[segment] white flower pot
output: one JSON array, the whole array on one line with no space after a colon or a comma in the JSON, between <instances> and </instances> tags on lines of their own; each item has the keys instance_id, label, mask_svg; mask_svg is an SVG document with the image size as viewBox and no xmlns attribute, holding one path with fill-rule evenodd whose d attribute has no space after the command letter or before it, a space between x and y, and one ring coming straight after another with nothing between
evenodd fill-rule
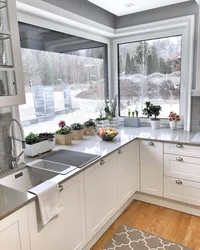
<instances>
[{"instance_id":1,"label":"white flower pot","mask_svg":"<svg viewBox=\"0 0 200 250\"><path fill-rule=\"evenodd\" d=\"M151 125L152 129L159 129L160 127L160 120L151 120Z\"/></svg>"},{"instance_id":2,"label":"white flower pot","mask_svg":"<svg viewBox=\"0 0 200 250\"><path fill-rule=\"evenodd\" d=\"M120 122L119 117L112 117L109 121L109 127L114 128L118 128L120 126Z\"/></svg>"},{"instance_id":3,"label":"white flower pot","mask_svg":"<svg viewBox=\"0 0 200 250\"><path fill-rule=\"evenodd\" d=\"M46 140L35 144L31 145L26 144L26 147L24 153L26 156L30 156L31 157L42 154L42 153L47 152L51 150L55 147L55 139L54 137L53 141Z\"/></svg>"},{"instance_id":4,"label":"white flower pot","mask_svg":"<svg viewBox=\"0 0 200 250\"><path fill-rule=\"evenodd\" d=\"M100 128L108 128L109 126L109 120L99 120L101 121L96 121L96 125L97 129Z\"/></svg>"},{"instance_id":5,"label":"white flower pot","mask_svg":"<svg viewBox=\"0 0 200 250\"><path fill-rule=\"evenodd\" d=\"M169 122L171 130L175 130L177 127L177 122L175 121L171 121Z\"/></svg>"}]
</instances>

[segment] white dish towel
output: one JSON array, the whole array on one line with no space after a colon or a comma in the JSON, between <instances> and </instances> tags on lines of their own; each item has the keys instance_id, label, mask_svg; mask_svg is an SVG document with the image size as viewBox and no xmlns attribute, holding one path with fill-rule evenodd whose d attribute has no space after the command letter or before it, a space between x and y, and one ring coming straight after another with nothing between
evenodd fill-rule
<instances>
[{"instance_id":1,"label":"white dish towel","mask_svg":"<svg viewBox=\"0 0 200 250\"><path fill-rule=\"evenodd\" d=\"M45 226L49 221L60 213L63 208L63 205L60 192L59 189L59 187L57 183L51 180L48 180L39 185L35 187L28 191L30 192L36 195L37 195L38 199L39 207L41 218L42 225Z\"/></svg>"}]
</instances>

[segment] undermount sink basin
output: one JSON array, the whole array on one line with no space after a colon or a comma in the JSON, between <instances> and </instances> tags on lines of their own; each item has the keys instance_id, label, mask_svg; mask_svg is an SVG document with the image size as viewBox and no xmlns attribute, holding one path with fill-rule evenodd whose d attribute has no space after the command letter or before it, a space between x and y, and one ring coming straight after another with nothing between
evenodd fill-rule
<instances>
[{"instance_id":1,"label":"undermount sink basin","mask_svg":"<svg viewBox=\"0 0 200 250\"><path fill-rule=\"evenodd\" d=\"M50 179L51 179L57 175L57 173L52 172L36 168L27 167L19 171L14 173L0 179L0 184L14 189L22 192L26 192L36 186Z\"/></svg>"},{"instance_id":2,"label":"undermount sink basin","mask_svg":"<svg viewBox=\"0 0 200 250\"><path fill-rule=\"evenodd\" d=\"M33 161L27 164L28 167L40 169L47 171L53 172L58 174L62 174L65 175L76 169L76 167L70 165L64 164L59 163L42 159L38 159L38 160Z\"/></svg>"}]
</instances>

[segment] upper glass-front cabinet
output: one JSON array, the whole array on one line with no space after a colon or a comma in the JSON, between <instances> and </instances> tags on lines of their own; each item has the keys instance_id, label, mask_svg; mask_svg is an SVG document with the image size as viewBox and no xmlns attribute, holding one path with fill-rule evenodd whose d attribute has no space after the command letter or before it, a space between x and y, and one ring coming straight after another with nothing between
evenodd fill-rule
<instances>
[{"instance_id":1,"label":"upper glass-front cabinet","mask_svg":"<svg viewBox=\"0 0 200 250\"><path fill-rule=\"evenodd\" d=\"M0 0L0 107L11 106L25 103L25 99L23 77L22 65L21 56L19 34L17 16L16 4L16 0Z\"/></svg>"}]
</instances>

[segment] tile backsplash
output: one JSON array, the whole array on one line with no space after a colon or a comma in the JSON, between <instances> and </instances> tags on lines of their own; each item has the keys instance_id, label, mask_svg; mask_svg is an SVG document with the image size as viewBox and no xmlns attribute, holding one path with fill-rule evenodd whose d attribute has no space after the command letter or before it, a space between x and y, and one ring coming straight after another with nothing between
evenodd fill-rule
<instances>
[{"instance_id":1,"label":"tile backsplash","mask_svg":"<svg viewBox=\"0 0 200 250\"><path fill-rule=\"evenodd\" d=\"M11 113L2 113L4 114L0 114L0 167L2 171L4 171L9 168L10 164L10 153L11 149L10 148L8 138L8 133L9 127L12 117L11 118Z\"/></svg>"},{"instance_id":2,"label":"tile backsplash","mask_svg":"<svg viewBox=\"0 0 200 250\"><path fill-rule=\"evenodd\" d=\"M193 132L200 132L200 97L192 97L192 110L191 115L192 115L191 119L192 129Z\"/></svg>"}]
</instances>

